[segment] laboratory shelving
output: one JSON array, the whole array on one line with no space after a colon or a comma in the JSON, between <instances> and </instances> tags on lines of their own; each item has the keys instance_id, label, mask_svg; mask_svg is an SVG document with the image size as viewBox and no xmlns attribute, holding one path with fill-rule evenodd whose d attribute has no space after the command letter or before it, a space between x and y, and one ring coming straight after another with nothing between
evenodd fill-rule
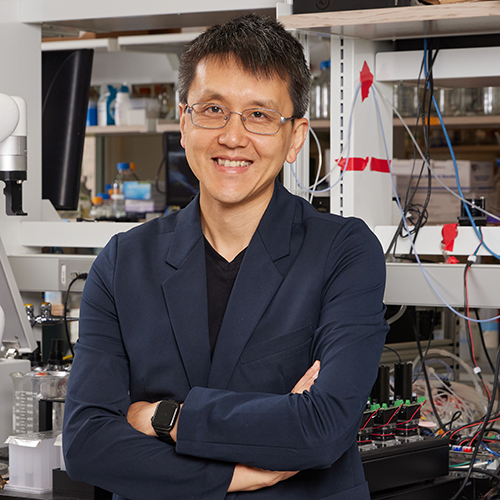
<instances>
[{"instance_id":1,"label":"laboratory shelving","mask_svg":"<svg viewBox=\"0 0 500 500\"><path fill-rule=\"evenodd\" d=\"M386 40L444 36L462 36L476 34L498 33L500 28L500 1L494 0L448 4L362 10L352 11L337 11L283 16L279 19L287 28L320 32L336 35L353 37L372 40Z\"/></svg>"},{"instance_id":2,"label":"laboratory shelving","mask_svg":"<svg viewBox=\"0 0 500 500\"><path fill-rule=\"evenodd\" d=\"M478 2L351 11L341 11L281 16L280 20L287 28L310 32L316 32L345 37L351 37L373 41L434 37L463 36L468 35L500 33L500 1L491 0ZM441 301L431 289L417 264L387 262L387 274L386 303L403 304L442 305ZM499 265L485 266L476 266L475 273L481 273L481 277L476 280L481 285L474 293L475 307L498 307L500 294ZM452 298L453 290L462 290L463 266L432 264L426 267L431 280L438 284L439 290L452 303L460 307L462 298ZM500 116L463 116L445 118L445 123L451 127L497 127L500 122ZM488 68L484 68L476 86L489 85L500 85L500 69L495 61L490 60ZM440 227L423 227L424 234L419 237L418 243L426 242L437 248L427 249L432 255L439 255ZM394 76L380 79L388 83L403 81L401 67L393 53L383 53L385 59L393 58ZM374 229L381 240L393 238L395 227L380 227ZM458 241L465 241L469 247L474 238L471 229L460 227ZM498 250L498 228L488 228L488 238ZM467 86L474 86L474 71L467 75ZM478 146L495 152L500 151L500 146ZM403 126L400 120L395 118L393 124L397 127ZM466 74L467 64L459 65ZM465 75L450 75L458 80ZM412 284L410 288L405 285Z\"/></svg>"}]
</instances>

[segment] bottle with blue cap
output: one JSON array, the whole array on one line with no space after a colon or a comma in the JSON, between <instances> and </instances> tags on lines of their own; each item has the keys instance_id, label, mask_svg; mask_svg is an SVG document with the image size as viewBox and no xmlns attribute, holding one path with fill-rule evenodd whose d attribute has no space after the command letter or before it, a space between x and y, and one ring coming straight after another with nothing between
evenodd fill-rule
<instances>
[{"instance_id":1,"label":"bottle with blue cap","mask_svg":"<svg viewBox=\"0 0 500 500\"><path fill-rule=\"evenodd\" d=\"M119 162L117 165L117 174L110 191L110 195L112 208L112 217L116 219L121 219L126 217L125 203L124 190L124 184L127 174L129 170L129 163Z\"/></svg>"}]
</instances>

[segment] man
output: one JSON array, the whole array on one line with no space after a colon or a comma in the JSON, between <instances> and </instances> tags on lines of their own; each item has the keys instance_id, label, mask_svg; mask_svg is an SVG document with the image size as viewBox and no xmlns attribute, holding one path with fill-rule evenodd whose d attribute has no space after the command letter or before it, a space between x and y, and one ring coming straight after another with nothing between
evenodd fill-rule
<instances>
[{"instance_id":1,"label":"man","mask_svg":"<svg viewBox=\"0 0 500 500\"><path fill-rule=\"evenodd\" d=\"M321 214L303 200L288 193L276 179L285 161L294 162L305 140L308 125L305 116L311 79L300 44L276 22L250 15L210 29L189 45L180 62L180 127L188 161L200 184L200 194L186 209L113 238L97 258L85 286L81 309L80 334L66 400L64 447L68 474L78 480L92 483L114 492L119 499L313 499L369 499L356 442L358 423L375 377L387 329L382 300L385 278L384 260L378 241L362 221Z\"/></svg>"}]
</instances>

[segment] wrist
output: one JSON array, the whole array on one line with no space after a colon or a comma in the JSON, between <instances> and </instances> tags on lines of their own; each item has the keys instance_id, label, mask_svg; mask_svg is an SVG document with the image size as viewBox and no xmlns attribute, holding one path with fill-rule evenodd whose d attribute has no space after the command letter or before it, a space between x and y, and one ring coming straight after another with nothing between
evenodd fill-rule
<instances>
[{"instance_id":1,"label":"wrist","mask_svg":"<svg viewBox=\"0 0 500 500\"><path fill-rule=\"evenodd\" d=\"M177 424L179 413L180 413L181 403L173 400L163 400L158 402L153 415L151 418L151 424L158 438L163 441L170 444L175 445L177 434Z\"/></svg>"}]
</instances>

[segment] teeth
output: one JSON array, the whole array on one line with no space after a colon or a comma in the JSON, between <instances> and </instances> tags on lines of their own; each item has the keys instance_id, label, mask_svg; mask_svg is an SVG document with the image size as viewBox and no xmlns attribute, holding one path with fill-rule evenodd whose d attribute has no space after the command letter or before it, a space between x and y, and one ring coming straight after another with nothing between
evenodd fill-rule
<instances>
[{"instance_id":1,"label":"teeth","mask_svg":"<svg viewBox=\"0 0 500 500\"><path fill-rule=\"evenodd\" d=\"M248 166L252 163L248 161L234 161L219 159L219 157L216 161L220 166L229 167L244 167Z\"/></svg>"}]
</instances>

